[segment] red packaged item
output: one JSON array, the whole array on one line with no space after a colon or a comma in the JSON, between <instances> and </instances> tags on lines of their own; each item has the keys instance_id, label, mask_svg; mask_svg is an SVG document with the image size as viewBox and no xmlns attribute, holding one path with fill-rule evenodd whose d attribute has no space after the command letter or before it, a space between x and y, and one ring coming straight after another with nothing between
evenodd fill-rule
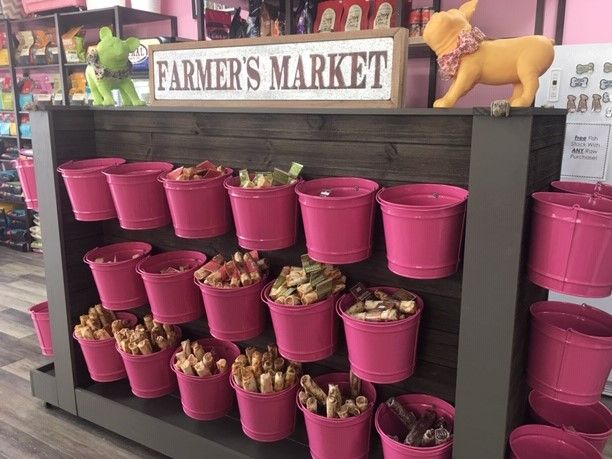
<instances>
[{"instance_id":1,"label":"red packaged item","mask_svg":"<svg viewBox=\"0 0 612 459\"><path fill-rule=\"evenodd\" d=\"M216 40L229 39L230 29L232 18L230 13L223 11L219 11L210 9L206 9L205 15L206 33L206 40Z\"/></svg>"},{"instance_id":2,"label":"red packaged item","mask_svg":"<svg viewBox=\"0 0 612 459\"><path fill-rule=\"evenodd\" d=\"M398 21L398 7L400 1L404 1L404 12L411 11L412 2L408 0L375 0L373 12L370 17L370 29L384 29L402 26L404 25Z\"/></svg>"},{"instance_id":3,"label":"red packaged item","mask_svg":"<svg viewBox=\"0 0 612 459\"><path fill-rule=\"evenodd\" d=\"M341 23L343 31L349 31L364 30L368 28L369 11L370 5L368 0L347 0L343 2L343 14Z\"/></svg>"},{"instance_id":4,"label":"red packaged item","mask_svg":"<svg viewBox=\"0 0 612 459\"><path fill-rule=\"evenodd\" d=\"M423 9L419 8L417 8L410 11L409 22L410 25L415 24L420 24L422 21L422 17Z\"/></svg>"},{"instance_id":5,"label":"red packaged item","mask_svg":"<svg viewBox=\"0 0 612 459\"><path fill-rule=\"evenodd\" d=\"M314 32L332 32L341 30L340 28L342 19L343 7L341 2L332 0L319 3L317 7L317 14L314 28Z\"/></svg>"}]
</instances>

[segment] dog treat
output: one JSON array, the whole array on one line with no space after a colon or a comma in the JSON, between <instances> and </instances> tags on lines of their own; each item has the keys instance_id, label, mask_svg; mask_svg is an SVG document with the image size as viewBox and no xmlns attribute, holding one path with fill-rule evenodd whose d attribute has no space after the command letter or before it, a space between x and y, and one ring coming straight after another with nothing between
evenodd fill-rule
<instances>
[{"instance_id":1,"label":"dog treat","mask_svg":"<svg viewBox=\"0 0 612 459\"><path fill-rule=\"evenodd\" d=\"M368 407L369 403L368 399L365 396L361 395L355 398L355 402L356 406L359 410L361 412L365 411Z\"/></svg>"},{"instance_id":2,"label":"dog treat","mask_svg":"<svg viewBox=\"0 0 612 459\"><path fill-rule=\"evenodd\" d=\"M168 179L180 181L203 180L207 180L219 177L223 175L225 171L224 166L217 166L209 161L205 161L193 167L182 166L176 169L167 174Z\"/></svg>"},{"instance_id":3,"label":"dog treat","mask_svg":"<svg viewBox=\"0 0 612 459\"><path fill-rule=\"evenodd\" d=\"M120 349L124 352L136 355L145 355L157 352L172 346L176 346L176 334L173 327L171 329L172 333L165 332L170 326L156 322L149 316L145 316L143 319L144 324L137 324L131 329L126 327L122 328L118 325L111 324L114 337L117 342ZM187 358L185 353L181 362Z\"/></svg>"},{"instance_id":4,"label":"dog treat","mask_svg":"<svg viewBox=\"0 0 612 459\"><path fill-rule=\"evenodd\" d=\"M431 428L437 419L437 414L432 408L428 408L423 415L417 421L408 432L405 438L404 443L408 445L415 446L421 446L421 445L425 432Z\"/></svg>"},{"instance_id":5,"label":"dog treat","mask_svg":"<svg viewBox=\"0 0 612 459\"><path fill-rule=\"evenodd\" d=\"M79 317L79 324L75 325L74 329L75 337L90 340L103 340L112 338L115 333L127 326L127 322L123 320L117 319L115 313L102 307L103 306L99 304L88 309L88 314L84 314Z\"/></svg>"},{"instance_id":6,"label":"dog treat","mask_svg":"<svg viewBox=\"0 0 612 459\"><path fill-rule=\"evenodd\" d=\"M246 390L254 392L259 392L263 394L278 392L295 385L298 373L297 367L280 357L272 358L279 355L275 344L267 345L268 351L263 352L253 347L245 348L245 353L238 356L232 365L232 378L236 384Z\"/></svg>"},{"instance_id":7,"label":"dog treat","mask_svg":"<svg viewBox=\"0 0 612 459\"><path fill-rule=\"evenodd\" d=\"M346 310L346 313L352 317L359 320L377 322L384 322L400 320L415 314L418 310L416 302L416 295L402 289L398 289L394 293L389 294L382 290L368 290L360 283L349 290L357 301Z\"/></svg>"},{"instance_id":8,"label":"dog treat","mask_svg":"<svg viewBox=\"0 0 612 459\"><path fill-rule=\"evenodd\" d=\"M318 405L317 400L313 397L308 397L305 403L304 404L308 410L309 411L313 413L317 413L318 409Z\"/></svg>"},{"instance_id":9,"label":"dog treat","mask_svg":"<svg viewBox=\"0 0 612 459\"><path fill-rule=\"evenodd\" d=\"M430 429L426 430L422 437L420 446L423 447L427 447L434 446L435 444L435 433L434 429Z\"/></svg>"},{"instance_id":10,"label":"dog treat","mask_svg":"<svg viewBox=\"0 0 612 459\"><path fill-rule=\"evenodd\" d=\"M240 186L244 188L269 188L275 186L280 186L294 183L298 180L303 167L301 164L293 162L288 172L276 168L271 172L264 172L250 173L247 169L239 170Z\"/></svg>"},{"instance_id":11,"label":"dog treat","mask_svg":"<svg viewBox=\"0 0 612 459\"><path fill-rule=\"evenodd\" d=\"M293 386L296 382L298 373L295 367L291 366L289 366L286 371L285 374L285 388L288 388Z\"/></svg>"},{"instance_id":12,"label":"dog treat","mask_svg":"<svg viewBox=\"0 0 612 459\"><path fill-rule=\"evenodd\" d=\"M346 31L364 30L368 28L370 3L366 0L345 0L343 3L343 13L341 23L341 30Z\"/></svg>"},{"instance_id":13,"label":"dog treat","mask_svg":"<svg viewBox=\"0 0 612 459\"><path fill-rule=\"evenodd\" d=\"M262 373L260 376L260 382L259 386L260 388L260 392L263 394L270 393L274 392L274 388L272 376L268 373Z\"/></svg>"},{"instance_id":14,"label":"dog treat","mask_svg":"<svg viewBox=\"0 0 612 459\"><path fill-rule=\"evenodd\" d=\"M361 394L361 379L356 376L353 372L354 371L350 370L349 375L350 386L351 398L355 398Z\"/></svg>"},{"instance_id":15,"label":"dog treat","mask_svg":"<svg viewBox=\"0 0 612 459\"><path fill-rule=\"evenodd\" d=\"M434 430L434 443L436 446L445 443L450 440L451 435L449 430L448 429L443 427L440 427Z\"/></svg>"},{"instance_id":16,"label":"dog treat","mask_svg":"<svg viewBox=\"0 0 612 459\"><path fill-rule=\"evenodd\" d=\"M356 416L360 414L361 412L357 407L354 400L350 399L346 399L343 406L345 408L349 414L349 416Z\"/></svg>"},{"instance_id":17,"label":"dog treat","mask_svg":"<svg viewBox=\"0 0 612 459\"><path fill-rule=\"evenodd\" d=\"M282 391L285 387L285 379L282 371L277 371L274 376L274 391L277 392Z\"/></svg>"},{"instance_id":18,"label":"dog treat","mask_svg":"<svg viewBox=\"0 0 612 459\"><path fill-rule=\"evenodd\" d=\"M222 255L217 255L194 273L195 278L199 281L216 288L238 288L254 284L260 281L266 277L269 267L267 259L260 259L257 251L252 251L243 253L239 252L234 253L231 259L226 261Z\"/></svg>"},{"instance_id":19,"label":"dog treat","mask_svg":"<svg viewBox=\"0 0 612 459\"><path fill-rule=\"evenodd\" d=\"M299 402L310 411L329 418L345 418L357 416L367 409L369 405L367 398L361 394L361 381L356 382L357 377L353 375L350 376L351 387L360 388L356 398L358 403L352 399L350 389L347 394L342 394L338 384L329 384L327 393L316 383L310 375L305 375L301 378L300 383L303 389L299 396ZM313 402L316 406L312 406Z\"/></svg>"},{"instance_id":20,"label":"dog treat","mask_svg":"<svg viewBox=\"0 0 612 459\"><path fill-rule=\"evenodd\" d=\"M237 386L242 387L242 376L241 371L243 367L244 369L244 365L236 361L232 364L231 371L232 377L234 381L234 382Z\"/></svg>"},{"instance_id":21,"label":"dog treat","mask_svg":"<svg viewBox=\"0 0 612 459\"><path fill-rule=\"evenodd\" d=\"M305 375L301 377L300 382L301 385L307 393L314 397L321 405L326 405L327 395L319 385L314 381L310 375Z\"/></svg>"},{"instance_id":22,"label":"dog treat","mask_svg":"<svg viewBox=\"0 0 612 459\"><path fill-rule=\"evenodd\" d=\"M308 393L306 391L302 390L301 389L298 393L298 400L304 405L306 405L307 401L310 397Z\"/></svg>"},{"instance_id":23,"label":"dog treat","mask_svg":"<svg viewBox=\"0 0 612 459\"><path fill-rule=\"evenodd\" d=\"M332 418L339 417L338 412L342 405L342 397L339 388L337 384L329 384L328 393L326 400L326 414L328 418ZM347 411L347 418L348 416L348 409Z\"/></svg>"},{"instance_id":24,"label":"dog treat","mask_svg":"<svg viewBox=\"0 0 612 459\"><path fill-rule=\"evenodd\" d=\"M241 369L242 381L242 387L247 391L254 392L258 392L257 381L256 383L255 375L251 367L244 367Z\"/></svg>"},{"instance_id":25,"label":"dog treat","mask_svg":"<svg viewBox=\"0 0 612 459\"><path fill-rule=\"evenodd\" d=\"M393 396L385 402L385 403L395 414L408 430L415 424L417 419L415 414L411 411L406 410Z\"/></svg>"},{"instance_id":26,"label":"dog treat","mask_svg":"<svg viewBox=\"0 0 612 459\"><path fill-rule=\"evenodd\" d=\"M179 366L174 366L180 371L186 374L195 375L202 377L218 374L225 372L227 368L227 361L221 358L215 362L215 352L214 348L206 349L197 341L184 340L181 343L182 350L175 355L175 359ZM236 381L234 367L232 367L232 374ZM160 340L164 337L158 337L158 345Z\"/></svg>"}]
</instances>

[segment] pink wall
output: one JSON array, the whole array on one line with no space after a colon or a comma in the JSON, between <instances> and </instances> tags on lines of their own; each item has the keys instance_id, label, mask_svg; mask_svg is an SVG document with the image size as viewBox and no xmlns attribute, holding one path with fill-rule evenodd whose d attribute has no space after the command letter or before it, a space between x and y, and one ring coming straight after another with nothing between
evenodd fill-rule
<instances>
[{"instance_id":1,"label":"pink wall","mask_svg":"<svg viewBox=\"0 0 612 459\"><path fill-rule=\"evenodd\" d=\"M197 39L197 23L192 16L192 4L191 0L166 0L162 2L162 13L176 16L177 17L179 37L191 39Z\"/></svg>"},{"instance_id":2,"label":"pink wall","mask_svg":"<svg viewBox=\"0 0 612 459\"><path fill-rule=\"evenodd\" d=\"M612 28L610 24L610 18L612 14L612 0L567 0L565 16L564 35L563 44L605 43L612 42Z\"/></svg>"}]
</instances>

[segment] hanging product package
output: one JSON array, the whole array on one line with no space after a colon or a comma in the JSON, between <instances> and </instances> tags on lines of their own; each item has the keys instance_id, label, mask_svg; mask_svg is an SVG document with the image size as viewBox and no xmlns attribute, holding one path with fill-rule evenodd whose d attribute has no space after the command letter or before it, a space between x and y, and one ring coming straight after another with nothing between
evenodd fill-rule
<instances>
[{"instance_id":1,"label":"hanging product package","mask_svg":"<svg viewBox=\"0 0 612 459\"><path fill-rule=\"evenodd\" d=\"M30 52L31 52L31 56L30 61L37 65L43 65L47 63L47 49L50 43L50 36L46 30L35 30L34 33L35 40Z\"/></svg>"},{"instance_id":2,"label":"hanging product package","mask_svg":"<svg viewBox=\"0 0 612 459\"><path fill-rule=\"evenodd\" d=\"M309 34L313 32L313 3L308 0L303 0L300 4L296 11L295 16L295 34Z\"/></svg>"},{"instance_id":3,"label":"hanging product package","mask_svg":"<svg viewBox=\"0 0 612 459\"><path fill-rule=\"evenodd\" d=\"M341 31L349 31L364 30L368 28L369 11L370 5L368 0L345 0L343 3L343 13L341 23Z\"/></svg>"},{"instance_id":4,"label":"hanging product package","mask_svg":"<svg viewBox=\"0 0 612 459\"><path fill-rule=\"evenodd\" d=\"M229 12L207 9L205 14L206 28L206 40L222 40L230 38L230 27L232 19L231 15Z\"/></svg>"},{"instance_id":5,"label":"hanging product package","mask_svg":"<svg viewBox=\"0 0 612 459\"><path fill-rule=\"evenodd\" d=\"M375 0L374 9L370 17L370 29L385 29L402 26L404 21L403 20L398 20L398 7L400 1L404 1L404 12L411 12L412 2L411 0Z\"/></svg>"},{"instance_id":6,"label":"hanging product package","mask_svg":"<svg viewBox=\"0 0 612 459\"><path fill-rule=\"evenodd\" d=\"M230 27L230 39L237 38L245 38L247 35L247 24L245 20L241 16L241 8L239 7L235 9L233 18Z\"/></svg>"},{"instance_id":7,"label":"hanging product package","mask_svg":"<svg viewBox=\"0 0 612 459\"><path fill-rule=\"evenodd\" d=\"M314 32L330 32L339 31L343 12L343 4L338 1L332 0L319 3L317 6L317 14L314 26Z\"/></svg>"},{"instance_id":8,"label":"hanging product package","mask_svg":"<svg viewBox=\"0 0 612 459\"><path fill-rule=\"evenodd\" d=\"M261 20L262 4L262 0L249 0L249 16L247 19L247 37L252 38L261 36Z\"/></svg>"},{"instance_id":9,"label":"hanging product package","mask_svg":"<svg viewBox=\"0 0 612 459\"><path fill-rule=\"evenodd\" d=\"M30 59L30 51L33 45L35 40L34 35L32 31L20 31L16 33L16 37L18 41L16 52L16 59L19 65L27 65L31 64Z\"/></svg>"},{"instance_id":10,"label":"hanging product package","mask_svg":"<svg viewBox=\"0 0 612 459\"><path fill-rule=\"evenodd\" d=\"M65 59L67 63L82 63L86 62L86 54L84 37L85 33L82 26L78 27L74 27L62 35L62 42L64 47Z\"/></svg>"}]
</instances>

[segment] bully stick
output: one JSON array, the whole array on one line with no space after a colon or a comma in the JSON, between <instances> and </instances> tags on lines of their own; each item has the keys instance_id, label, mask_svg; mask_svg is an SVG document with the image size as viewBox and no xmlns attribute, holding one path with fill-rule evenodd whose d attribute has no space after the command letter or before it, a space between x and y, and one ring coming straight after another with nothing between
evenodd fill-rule
<instances>
[{"instance_id":1,"label":"bully stick","mask_svg":"<svg viewBox=\"0 0 612 459\"><path fill-rule=\"evenodd\" d=\"M260 392L263 394L271 393L274 392L273 381L271 375L268 373L264 373L260 375Z\"/></svg>"},{"instance_id":2,"label":"bully stick","mask_svg":"<svg viewBox=\"0 0 612 459\"><path fill-rule=\"evenodd\" d=\"M318 405L317 400L313 397L312 396L307 398L305 405L307 410L311 412L316 414L318 410Z\"/></svg>"},{"instance_id":3,"label":"bully stick","mask_svg":"<svg viewBox=\"0 0 612 459\"><path fill-rule=\"evenodd\" d=\"M282 371L278 371L275 373L274 380L274 391L277 392L282 391L285 387L285 378Z\"/></svg>"},{"instance_id":4,"label":"bully stick","mask_svg":"<svg viewBox=\"0 0 612 459\"><path fill-rule=\"evenodd\" d=\"M241 370L242 382L242 386L246 391L253 392L258 392L257 381L256 383L255 375L251 367L242 367Z\"/></svg>"},{"instance_id":5,"label":"bully stick","mask_svg":"<svg viewBox=\"0 0 612 459\"><path fill-rule=\"evenodd\" d=\"M435 444L435 433L434 429L430 429L426 430L422 437L420 446L423 447L427 447L434 446Z\"/></svg>"},{"instance_id":6,"label":"bully stick","mask_svg":"<svg viewBox=\"0 0 612 459\"><path fill-rule=\"evenodd\" d=\"M339 386L335 384L329 384L328 395L326 399L326 414L328 418L333 418L338 417L338 410L340 409L342 402Z\"/></svg>"},{"instance_id":7,"label":"bully stick","mask_svg":"<svg viewBox=\"0 0 612 459\"><path fill-rule=\"evenodd\" d=\"M404 441L405 444L413 446L420 446L423 436L428 429L430 429L436 420L437 416L435 411L429 408L425 412L421 417L412 427L409 431Z\"/></svg>"},{"instance_id":8,"label":"bully stick","mask_svg":"<svg viewBox=\"0 0 612 459\"><path fill-rule=\"evenodd\" d=\"M351 369L349 373L350 387L350 391L352 398L355 398L361 395L361 388L362 384L361 379L356 376Z\"/></svg>"},{"instance_id":9,"label":"bully stick","mask_svg":"<svg viewBox=\"0 0 612 459\"><path fill-rule=\"evenodd\" d=\"M360 412L364 412L368 407L369 401L368 403L368 399L364 396L357 396L355 400L356 407L358 408Z\"/></svg>"},{"instance_id":10,"label":"bully stick","mask_svg":"<svg viewBox=\"0 0 612 459\"><path fill-rule=\"evenodd\" d=\"M412 428L417 419L415 414L411 411L406 410L393 396L386 401L386 405L391 409L408 430Z\"/></svg>"},{"instance_id":11,"label":"bully stick","mask_svg":"<svg viewBox=\"0 0 612 459\"><path fill-rule=\"evenodd\" d=\"M300 378L300 383L304 390L312 396L323 406L325 406L327 402L327 395L316 382L312 379L310 375L305 375Z\"/></svg>"},{"instance_id":12,"label":"bully stick","mask_svg":"<svg viewBox=\"0 0 612 459\"><path fill-rule=\"evenodd\" d=\"M297 378L297 374L295 368L291 366L289 366L286 371L285 374L285 386L283 387L287 388L292 387L295 383Z\"/></svg>"}]
</instances>

